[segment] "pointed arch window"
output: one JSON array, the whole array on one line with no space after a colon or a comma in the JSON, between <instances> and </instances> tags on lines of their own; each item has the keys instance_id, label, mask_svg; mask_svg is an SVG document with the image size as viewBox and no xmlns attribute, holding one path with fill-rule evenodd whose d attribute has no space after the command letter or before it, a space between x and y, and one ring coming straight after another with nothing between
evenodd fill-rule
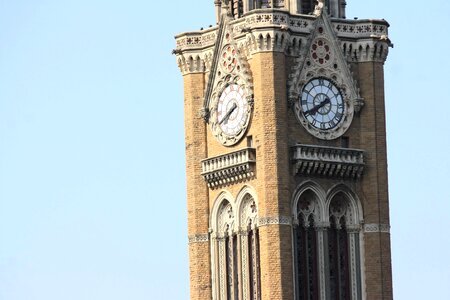
<instances>
[{"instance_id":1,"label":"pointed arch window","mask_svg":"<svg viewBox=\"0 0 450 300\"><path fill-rule=\"evenodd\" d=\"M317 241L317 235L315 227L316 218L315 214L316 208L316 198L314 193L310 191L306 191L299 199L297 207L297 213L298 225L294 230L295 232L296 250L297 274L298 300L315 300L319 298L318 287L318 265L317 260L318 256Z\"/></svg>"},{"instance_id":2,"label":"pointed arch window","mask_svg":"<svg viewBox=\"0 0 450 300\"><path fill-rule=\"evenodd\" d=\"M245 194L238 202L239 206L235 209L234 202L223 199L213 216L211 247L213 271L213 287L214 299L221 300L261 300L260 265L260 252L259 233L256 200L249 194Z\"/></svg>"},{"instance_id":3,"label":"pointed arch window","mask_svg":"<svg viewBox=\"0 0 450 300\"><path fill-rule=\"evenodd\" d=\"M233 206L231 204L228 200L224 200L219 207L217 214L217 224L214 233L215 237L212 241L216 254L214 258L215 266L215 281L217 288L217 298L225 300L233 300L238 299L239 282L238 259L238 251L237 236L235 228L235 222Z\"/></svg>"},{"instance_id":4,"label":"pointed arch window","mask_svg":"<svg viewBox=\"0 0 450 300\"><path fill-rule=\"evenodd\" d=\"M332 200L330 204L330 226L328 230L328 243L329 265L329 271L330 293L331 299L344 300L350 299L350 289L349 257L349 238L347 230L347 223L346 219L348 210L348 202L342 195L338 194Z\"/></svg>"},{"instance_id":5,"label":"pointed arch window","mask_svg":"<svg viewBox=\"0 0 450 300\"><path fill-rule=\"evenodd\" d=\"M242 200L240 216L240 220L243 243L243 277L246 283L246 285L243 290L243 299L258 300L261 298L260 283L260 254L259 233L259 229L257 225L257 207L255 199L250 194L246 194Z\"/></svg>"},{"instance_id":6,"label":"pointed arch window","mask_svg":"<svg viewBox=\"0 0 450 300\"><path fill-rule=\"evenodd\" d=\"M296 300L305 300L327 299L336 300L358 300L362 298L361 292L360 263L359 212L355 203L351 201L347 194L343 192L334 193L327 201L323 193L317 194L311 190L307 189L300 194L295 203L296 223L299 224L293 227L296 269Z\"/></svg>"}]
</instances>

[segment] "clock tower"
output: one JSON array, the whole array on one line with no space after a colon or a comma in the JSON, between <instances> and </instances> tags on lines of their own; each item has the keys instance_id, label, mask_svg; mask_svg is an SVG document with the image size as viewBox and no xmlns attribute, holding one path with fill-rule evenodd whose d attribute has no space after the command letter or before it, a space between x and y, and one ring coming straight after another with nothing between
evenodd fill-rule
<instances>
[{"instance_id":1,"label":"clock tower","mask_svg":"<svg viewBox=\"0 0 450 300\"><path fill-rule=\"evenodd\" d=\"M214 0L217 26L177 35L174 53L183 76L184 91L189 262L190 266L190 298L200 300L268 300L283 299L314 300L385 300L392 299L392 286L383 67L391 43L387 36L389 24L383 20L347 20L345 16L346 0Z\"/></svg>"}]
</instances>

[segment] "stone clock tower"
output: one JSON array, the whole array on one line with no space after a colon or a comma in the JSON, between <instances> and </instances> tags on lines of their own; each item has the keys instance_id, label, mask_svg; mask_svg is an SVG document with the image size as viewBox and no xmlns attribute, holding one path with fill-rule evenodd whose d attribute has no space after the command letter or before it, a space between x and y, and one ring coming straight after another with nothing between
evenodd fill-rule
<instances>
[{"instance_id":1,"label":"stone clock tower","mask_svg":"<svg viewBox=\"0 0 450 300\"><path fill-rule=\"evenodd\" d=\"M371 300L392 299L392 290L383 68L391 43L387 37L389 24L383 20L346 20L345 15L346 0L268 0L215 0L217 26L177 35L175 54L184 79L184 92L190 289L191 299L204 300L268 300L283 299L314 300Z\"/></svg>"}]
</instances>

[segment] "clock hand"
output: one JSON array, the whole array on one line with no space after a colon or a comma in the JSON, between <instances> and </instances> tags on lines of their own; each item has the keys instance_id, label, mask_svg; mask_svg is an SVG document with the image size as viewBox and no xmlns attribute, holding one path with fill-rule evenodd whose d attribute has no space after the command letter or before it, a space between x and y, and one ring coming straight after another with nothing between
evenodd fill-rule
<instances>
[{"instance_id":1,"label":"clock hand","mask_svg":"<svg viewBox=\"0 0 450 300\"><path fill-rule=\"evenodd\" d=\"M316 106L309 110L304 113L305 116L310 115L316 114L320 108L321 108L327 104L331 103L329 98L325 98L325 100L324 100Z\"/></svg>"},{"instance_id":2,"label":"clock hand","mask_svg":"<svg viewBox=\"0 0 450 300\"><path fill-rule=\"evenodd\" d=\"M237 107L237 104L235 103L233 103L233 105L230 109L225 115L219 123L219 125L220 125L227 120L228 120L231 115Z\"/></svg>"}]
</instances>

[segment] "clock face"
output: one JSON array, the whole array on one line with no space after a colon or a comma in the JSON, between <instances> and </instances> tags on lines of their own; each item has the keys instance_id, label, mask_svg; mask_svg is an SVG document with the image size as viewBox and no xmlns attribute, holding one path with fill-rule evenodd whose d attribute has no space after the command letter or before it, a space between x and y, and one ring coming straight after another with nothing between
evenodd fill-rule
<instances>
[{"instance_id":1,"label":"clock face","mask_svg":"<svg viewBox=\"0 0 450 300\"><path fill-rule=\"evenodd\" d=\"M300 98L301 118L307 121L308 124L314 128L323 131L327 131L332 130L338 126L343 119L345 111L345 104L341 93L338 87L331 81L325 78L315 78L311 80L303 87Z\"/></svg>"},{"instance_id":2,"label":"clock face","mask_svg":"<svg viewBox=\"0 0 450 300\"><path fill-rule=\"evenodd\" d=\"M222 133L230 137L236 137L245 130L249 117L249 104L245 90L237 84L228 84L219 96L217 107L217 124Z\"/></svg>"}]
</instances>

